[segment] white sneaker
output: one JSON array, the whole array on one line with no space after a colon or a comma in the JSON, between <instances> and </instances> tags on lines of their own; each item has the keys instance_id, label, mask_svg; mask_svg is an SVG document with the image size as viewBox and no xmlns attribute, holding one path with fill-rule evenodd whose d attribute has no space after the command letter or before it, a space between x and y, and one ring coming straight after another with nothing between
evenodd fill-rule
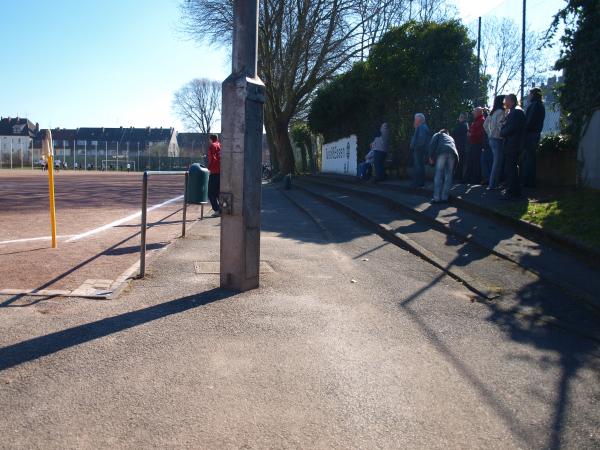
<instances>
[{"instance_id":1,"label":"white sneaker","mask_svg":"<svg viewBox=\"0 0 600 450\"><path fill-rule=\"evenodd\" d=\"M221 215L220 211L215 211L210 217L214 218L218 217L222 216Z\"/></svg>"}]
</instances>

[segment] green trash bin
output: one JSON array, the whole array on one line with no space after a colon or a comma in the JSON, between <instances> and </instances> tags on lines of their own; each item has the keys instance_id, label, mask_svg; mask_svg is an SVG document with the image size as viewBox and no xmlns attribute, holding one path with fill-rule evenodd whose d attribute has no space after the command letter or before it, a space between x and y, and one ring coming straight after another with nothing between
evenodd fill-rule
<instances>
[{"instance_id":1,"label":"green trash bin","mask_svg":"<svg viewBox=\"0 0 600 450\"><path fill-rule=\"evenodd\" d=\"M195 163L190 166L187 187L187 202L193 204L206 204L208 201L208 192L209 170L198 163Z\"/></svg>"}]
</instances>

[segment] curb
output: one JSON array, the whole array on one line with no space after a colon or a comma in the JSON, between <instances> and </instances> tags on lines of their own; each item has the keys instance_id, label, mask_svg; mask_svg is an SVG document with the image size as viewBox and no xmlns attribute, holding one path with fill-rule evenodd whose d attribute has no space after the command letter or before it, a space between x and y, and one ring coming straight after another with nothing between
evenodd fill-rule
<instances>
[{"instance_id":1,"label":"curb","mask_svg":"<svg viewBox=\"0 0 600 450\"><path fill-rule=\"evenodd\" d=\"M446 263L428 250L424 248L407 236L394 230L383 224L376 223L360 212L353 208L335 201L324 195L318 194L306 187L296 184L296 187L341 211L346 213L356 220L371 228L376 233L388 241L409 252L418 256L422 259L440 270L462 284L475 294L487 300L491 300L501 296L497 290L484 286L475 279L458 268L454 267L449 269Z\"/></svg>"},{"instance_id":2,"label":"curb","mask_svg":"<svg viewBox=\"0 0 600 450\"><path fill-rule=\"evenodd\" d=\"M376 195L390 207L394 209L399 209L408 214L412 218L427 223L438 231L459 237L459 238L472 243L476 245L485 251L495 255L516 265L562 290L570 295L584 306L591 310L596 314L600 314L600 304L594 296L583 291L571 284L561 282L553 278L544 275L535 269L525 266L521 262L495 250L491 249L467 236L450 228L449 226L425 215L414 209L396 200L389 198L384 195L379 195L365 192L364 195ZM324 181L329 177L322 177L324 182L314 181L318 184L324 185L334 190L351 190L355 194L360 196L363 194L354 187L343 188L343 186L333 185ZM328 199L330 203L334 201Z\"/></svg>"},{"instance_id":3,"label":"curb","mask_svg":"<svg viewBox=\"0 0 600 450\"><path fill-rule=\"evenodd\" d=\"M536 240L559 247L586 263L596 267L600 267L599 263L600 259L600 251L594 249L589 247L577 240L570 237L564 236L554 231L546 229L538 225L520 219L516 219L491 209L481 206L462 197L454 195L450 197L449 203L453 205L486 217L499 223L513 227L517 232L532 240ZM394 184L379 183L376 186L383 189L396 191L428 197L432 196L432 191L425 188L416 188ZM338 180L348 184L360 185L360 183L352 177L344 176L315 175L306 177L312 177L325 179L334 181Z\"/></svg>"}]
</instances>

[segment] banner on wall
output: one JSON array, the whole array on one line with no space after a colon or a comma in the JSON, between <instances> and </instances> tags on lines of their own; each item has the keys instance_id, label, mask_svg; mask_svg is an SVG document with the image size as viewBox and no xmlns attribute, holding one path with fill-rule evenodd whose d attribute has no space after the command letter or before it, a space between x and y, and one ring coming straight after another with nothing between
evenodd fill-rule
<instances>
[{"instance_id":1,"label":"banner on wall","mask_svg":"<svg viewBox=\"0 0 600 450\"><path fill-rule=\"evenodd\" d=\"M323 144L321 171L324 173L334 173L350 175L356 175L357 171L357 139L356 135L351 135L350 137L344 138L334 142Z\"/></svg>"}]
</instances>

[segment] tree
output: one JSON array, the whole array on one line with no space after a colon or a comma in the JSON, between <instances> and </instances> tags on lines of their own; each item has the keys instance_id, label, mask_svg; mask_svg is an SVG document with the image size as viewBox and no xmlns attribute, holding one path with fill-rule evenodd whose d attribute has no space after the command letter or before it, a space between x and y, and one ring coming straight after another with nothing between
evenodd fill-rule
<instances>
[{"instance_id":1,"label":"tree","mask_svg":"<svg viewBox=\"0 0 600 450\"><path fill-rule=\"evenodd\" d=\"M266 86L265 126L270 147L277 159L277 165L281 174L290 173L294 168L293 153L289 137L289 127L292 120L304 117L317 88L333 78L341 70L347 68L366 52L365 42L374 42L370 38L371 28L365 28L365 24L387 11L396 0L383 0L371 3L371 7L363 14L358 14L360 0L261 0L259 24L259 74ZM188 0L181 3L184 31L198 40L219 44L230 44L233 24L233 0Z\"/></svg>"},{"instance_id":2,"label":"tree","mask_svg":"<svg viewBox=\"0 0 600 450\"><path fill-rule=\"evenodd\" d=\"M209 134L217 120L217 116L220 112L221 104L221 84L216 81L204 78L202 79L194 79L175 92L172 104L173 109L180 118L186 127L190 130L202 133Z\"/></svg>"},{"instance_id":3,"label":"tree","mask_svg":"<svg viewBox=\"0 0 600 450\"><path fill-rule=\"evenodd\" d=\"M489 96L493 99L496 95L519 91L521 66L521 28L512 19L506 18L490 17L482 20L481 50L481 73L489 75L490 79L489 90ZM544 53L539 50L542 43L542 35L526 29L525 85L540 84L544 74L548 72L549 66L545 65Z\"/></svg>"},{"instance_id":4,"label":"tree","mask_svg":"<svg viewBox=\"0 0 600 450\"><path fill-rule=\"evenodd\" d=\"M473 51L475 44L468 36L467 29L456 20L439 23L423 23L411 22L388 32L372 49L366 63L356 64L351 71L338 77L319 91L312 105L309 117L309 123L314 132L323 133L327 141L351 134L358 134L359 148L363 153L383 121L388 121L392 134L392 144L396 147L404 145L412 133L413 115L418 112L425 113L432 128L437 129L450 126L461 112L473 106L470 99L475 98L477 82L476 61Z\"/></svg>"},{"instance_id":5,"label":"tree","mask_svg":"<svg viewBox=\"0 0 600 450\"><path fill-rule=\"evenodd\" d=\"M556 14L545 40L546 45L551 46L550 42L558 30L560 25L564 24L564 33L560 40L562 47L560 57L556 63L555 70L564 70L564 83L559 89L559 101L562 108L566 113L569 125L569 132L577 143L594 111L600 108L600 53L598 49L600 45L600 0L569 0L566 6Z\"/></svg>"}]
</instances>

